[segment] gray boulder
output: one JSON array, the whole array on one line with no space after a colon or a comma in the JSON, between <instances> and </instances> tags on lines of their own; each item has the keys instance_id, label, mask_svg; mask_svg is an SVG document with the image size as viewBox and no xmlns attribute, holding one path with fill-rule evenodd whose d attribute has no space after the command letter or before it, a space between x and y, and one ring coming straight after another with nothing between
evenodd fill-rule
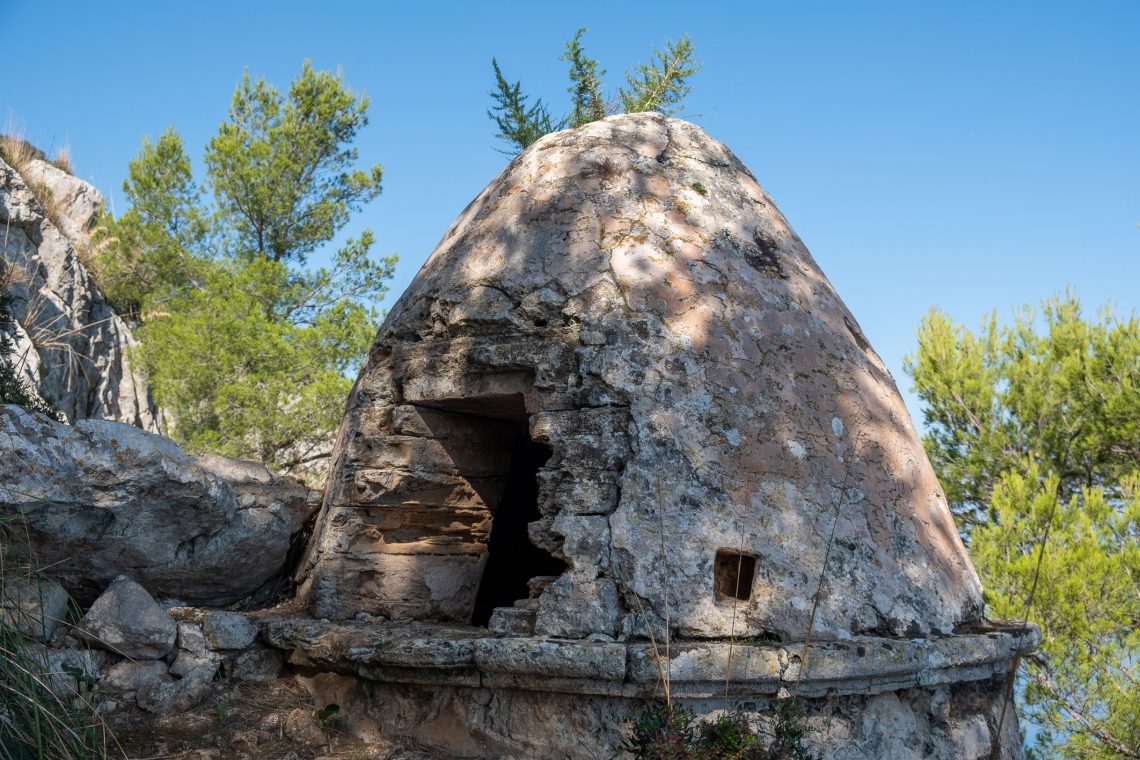
<instances>
[{"instance_id":1,"label":"gray boulder","mask_svg":"<svg viewBox=\"0 0 1140 760\"><path fill-rule=\"evenodd\" d=\"M166 664L157 660L149 660L139 661L125 660L109 668L100 681L99 686L101 691L118 695L133 694L145 686L165 680L168 676Z\"/></svg>"},{"instance_id":2,"label":"gray boulder","mask_svg":"<svg viewBox=\"0 0 1140 760\"><path fill-rule=\"evenodd\" d=\"M246 617L237 612L212 610L204 613L202 629L209 649L214 650L235 650L244 649L252 644L257 636L258 630Z\"/></svg>"},{"instance_id":3,"label":"gray boulder","mask_svg":"<svg viewBox=\"0 0 1140 760\"><path fill-rule=\"evenodd\" d=\"M216 667L206 664L187 673L177 680L160 679L144 684L135 695L138 706L148 712L160 715L167 715L186 711L201 703L210 692L212 681Z\"/></svg>"},{"instance_id":4,"label":"gray boulder","mask_svg":"<svg viewBox=\"0 0 1140 760\"><path fill-rule=\"evenodd\" d=\"M174 621L141 586L125 576L119 576L92 605L82 621L82 632L94 645L134 659L158 659L169 653L174 646L177 634L177 627Z\"/></svg>"},{"instance_id":5,"label":"gray boulder","mask_svg":"<svg viewBox=\"0 0 1140 760\"><path fill-rule=\"evenodd\" d=\"M315 509L317 495L298 482L272 474L265 466L213 456L189 457L170 440L126 424L103 420L85 420L72 427L18 407L0 405L0 481L9 487L0 490L0 514L20 515L21 528L12 538L15 557L34 557L82 604L90 603L114 578L125 573L158 597L172 597L201 606L224 606L255 592L284 567L292 539Z\"/></svg>"},{"instance_id":6,"label":"gray boulder","mask_svg":"<svg viewBox=\"0 0 1140 760\"><path fill-rule=\"evenodd\" d=\"M61 585L52 580L34 577L4 578L3 586L0 590L0 621L13 627L26 636L45 642L50 640L59 623L65 619L68 610L69 596Z\"/></svg>"}]
</instances>

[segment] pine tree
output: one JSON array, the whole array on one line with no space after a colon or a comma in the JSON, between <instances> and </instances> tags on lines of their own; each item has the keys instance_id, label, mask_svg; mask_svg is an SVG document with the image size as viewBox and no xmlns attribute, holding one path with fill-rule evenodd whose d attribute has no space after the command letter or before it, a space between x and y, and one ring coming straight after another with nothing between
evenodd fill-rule
<instances>
[{"instance_id":1,"label":"pine tree","mask_svg":"<svg viewBox=\"0 0 1140 760\"><path fill-rule=\"evenodd\" d=\"M1122 319L1105 309L1097 319L1087 319L1072 294L1047 300L1039 314L1024 308L1009 327L990 317L977 335L934 310L920 324L918 350L905 364L924 407L925 444L982 577L990 616L1038 622L1043 631L1042 651L1019 669L1021 710L1040 731L1037 742L1052 755L1104 758L1140 756L1140 322L1134 314Z\"/></svg>"},{"instance_id":2,"label":"pine tree","mask_svg":"<svg viewBox=\"0 0 1140 760\"><path fill-rule=\"evenodd\" d=\"M145 141L124 188L133 206L122 218L108 222L105 242L97 259L99 274L118 305L125 305L140 319L138 361L148 375L156 402L172 419L171 435L190 451L209 451L262 461L276 469L318 477L356 371L379 327L378 305L394 270L395 257L372 258L373 233L367 229L330 253L328 266L307 266L308 256L328 246L354 213L380 193L381 167L357 168L355 137L367 123L367 98L348 89L340 75L315 70L306 62L286 94L246 73L235 90L229 113L205 151L209 196L199 190L176 132L169 130L153 144Z\"/></svg>"},{"instance_id":3,"label":"pine tree","mask_svg":"<svg viewBox=\"0 0 1140 760\"><path fill-rule=\"evenodd\" d=\"M496 137L513 146L513 150L503 152L511 154L521 151L544 135L561 128L561 122L557 126L553 121L546 106L540 98L531 106L527 105L528 97L521 92L521 81L517 81L512 85L504 78L496 59L492 58L492 64L496 80L496 90L490 93L495 104L487 114L498 126L499 131Z\"/></svg>"},{"instance_id":4,"label":"pine tree","mask_svg":"<svg viewBox=\"0 0 1140 760\"><path fill-rule=\"evenodd\" d=\"M118 312L137 321L148 297L153 307L161 299L160 291L184 288L201 279L206 261L212 257L213 216L211 210L201 205L202 191L192 179L190 160L184 150L181 136L172 128L165 131L154 143L145 138L138 156L130 162L123 190L131 207L117 220L105 211L94 238L96 254L94 266L101 290Z\"/></svg>"},{"instance_id":5,"label":"pine tree","mask_svg":"<svg viewBox=\"0 0 1140 760\"><path fill-rule=\"evenodd\" d=\"M359 130L367 126L368 98L349 89L339 74L314 70L307 60L286 96L261 78L253 83L247 71L234 94L228 118L206 148L205 162L218 205L228 228L235 232L238 249L247 256L304 264L307 255L333 238L355 212L381 193L382 168L377 165L357 170L358 149L352 144Z\"/></svg>"},{"instance_id":6,"label":"pine tree","mask_svg":"<svg viewBox=\"0 0 1140 760\"><path fill-rule=\"evenodd\" d=\"M668 116L676 113L681 103L691 90L688 80L700 69L694 61L691 42L687 36L674 43L667 43L665 51L653 50L656 61L649 64L638 64L627 76L628 89L621 89L619 95L622 110L626 113L658 111Z\"/></svg>"},{"instance_id":7,"label":"pine tree","mask_svg":"<svg viewBox=\"0 0 1140 760\"><path fill-rule=\"evenodd\" d=\"M581 37L588 29L580 28L568 44L561 59L570 63L569 77L571 81L569 91L572 97L572 108L566 125L573 128L605 117L609 110L602 94L602 78L606 73L596 60L588 58L581 43Z\"/></svg>"}]
</instances>

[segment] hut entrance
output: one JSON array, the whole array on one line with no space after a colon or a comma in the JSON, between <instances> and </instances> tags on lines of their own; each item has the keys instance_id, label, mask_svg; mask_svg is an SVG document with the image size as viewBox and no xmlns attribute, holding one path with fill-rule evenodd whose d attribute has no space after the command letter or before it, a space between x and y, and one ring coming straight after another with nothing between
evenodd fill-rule
<instances>
[{"instance_id":1,"label":"hut entrance","mask_svg":"<svg viewBox=\"0 0 1140 760\"><path fill-rule=\"evenodd\" d=\"M501 462L505 465L493 479L495 485L485 490L487 506L491 512L491 527L487 545L487 556L480 580L470 621L473 625L486 626L495 607L511 607L516 600L528 598L529 582L535 577L560 575L566 568L565 564L531 542L527 526L541 517L538 505L538 472L553 454L549 446L530 440L528 418L521 394L513 396L425 402L418 403L460 417L469 433L464 436L466 446L476 439L486 449L476 452L464 452L468 457L475 454L480 460Z\"/></svg>"},{"instance_id":2,"label":"hut entrance","mask_svg":"<svg viewBox=\"0 0 1140 760\"><path fill-rule=\"evenodd\" d=\"M510 469L500 501L493 515L488 547L488 555L475 603L472 624L486 626L495 607L510 607L516 600L527 598L529 581L536 576L558 575L566 569L564 564L530 541L527 524L539 519L537 472L553 453L548 447L530 440L525 421L520 427L511 455Z\"/></svg>"}]
</instances>

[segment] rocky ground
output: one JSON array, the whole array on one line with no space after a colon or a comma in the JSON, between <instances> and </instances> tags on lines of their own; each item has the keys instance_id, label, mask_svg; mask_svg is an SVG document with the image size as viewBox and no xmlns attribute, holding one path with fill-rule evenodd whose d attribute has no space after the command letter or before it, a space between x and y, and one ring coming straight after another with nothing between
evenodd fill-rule
<instances>
[{"instance_id":1,"label":"rocky ground","mask_svg":"<svg viewBox=\"0 0 1140 760\"><path fill-rule=\"evenodd\" d=\"M246 683L223 680L211 683L209 695L197 706L184 713L157 717L140 710L130 710L107 719L117 753L132 760L209 760L257 758L267 760L314 760L321 758L351 760L424 760L439 756L420 753L414 748L385 741L362 742L344 730L343 719L334 715L323 721L317 716L326 706L315 706L302 677L290 674L266 683Z\"/></svg>"}]
</instances>

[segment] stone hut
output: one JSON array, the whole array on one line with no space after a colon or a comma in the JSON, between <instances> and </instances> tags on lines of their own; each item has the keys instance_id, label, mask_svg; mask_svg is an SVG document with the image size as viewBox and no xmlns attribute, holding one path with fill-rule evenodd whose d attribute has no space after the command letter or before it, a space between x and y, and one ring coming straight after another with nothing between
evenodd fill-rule
<instances>
[{"instance_id":1,"label":"stone hut","mask_svg":"<svg viewBox=\"0 0 1140 760\"><path fill-rule=\"evenodd\" d=\"M730 151L691 124L653 114L621 115L545 137L518 157L464 210L387 317L354 388L336 445L327 493L303 567L301 595L312 618L272 622L267 636L302 661L366 679L376 718L388 729L468 756L600 757L617 745L621 716L665 688L703 714L739 702L761 715L770 700L787 692L805 696L818 747L829 757L992 757L1019 757L1017 733L1003 678L1016 654L1034 648L1033 630L985 627L980 584L893 379L808 251L750 172Z\"/></svg>"}]
</instances>

